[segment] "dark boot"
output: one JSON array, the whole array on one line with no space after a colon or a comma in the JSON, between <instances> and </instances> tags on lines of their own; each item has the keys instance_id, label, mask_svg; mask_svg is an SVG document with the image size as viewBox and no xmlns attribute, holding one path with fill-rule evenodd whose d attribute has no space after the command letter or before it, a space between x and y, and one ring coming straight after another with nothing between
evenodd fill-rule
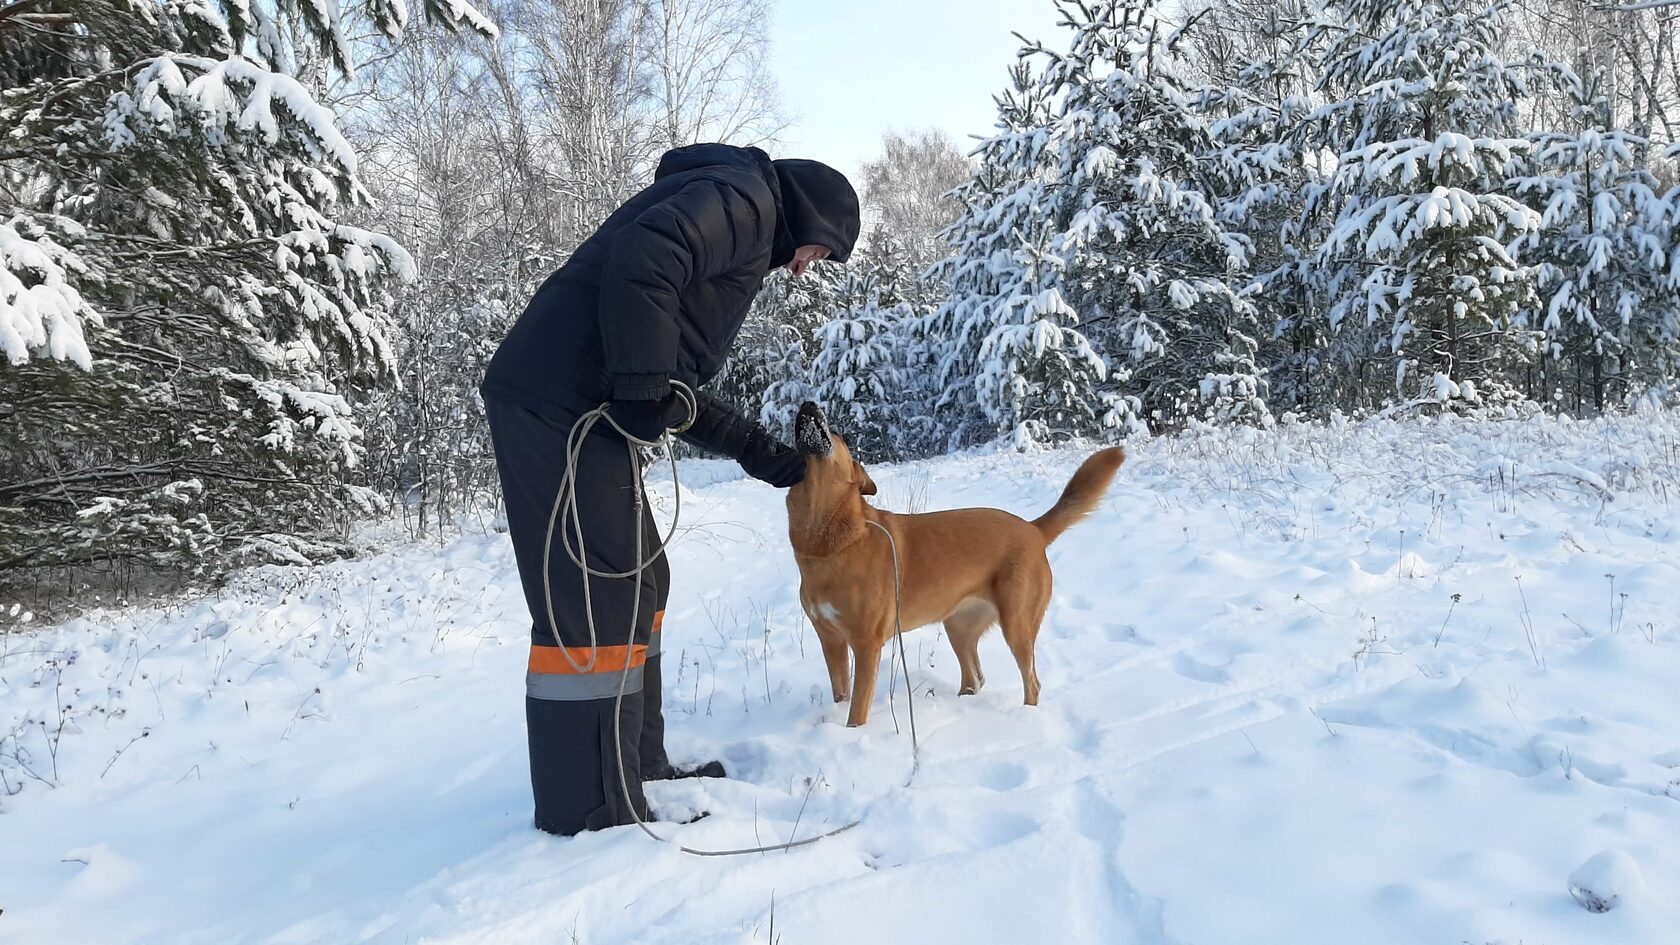
<instances>
[{"instance_id":1,"label":"dark boot","mask_svg":"<svg viewBox=\"0 0 1680 945\"><path fill-rule=\"evenodd\" d=\"M728 776L721 762L713 760L692 767L678 768L668 764L653 774L644 773L643 781L688 779L693 778L715 778L722 779Z\"/></svg>"}]
</instances>

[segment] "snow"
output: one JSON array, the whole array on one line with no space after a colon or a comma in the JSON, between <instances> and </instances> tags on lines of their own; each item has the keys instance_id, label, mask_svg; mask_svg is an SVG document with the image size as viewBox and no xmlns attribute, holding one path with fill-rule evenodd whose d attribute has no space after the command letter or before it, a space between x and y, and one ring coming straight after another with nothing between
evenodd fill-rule
<instances>
[{"instance_id":1,"label":"snow","mask_svg":"<svg viewBox=\"0 0 1680 945\"><path fill-rule=\"evenodd\" d=\"M1643 884L1636 861L1622 850L1606 850L1594 856L1571 875L1569 882L1570 893L1582 907L1593 913L1604 913L1616 908L1625 896L1639 889Z\"/></svg>"},{"instance_id":2,"label":"snow","mask_svg":"<svg viewBox=\"0 0 1680 945\"><path fill-rule=\"evenodd\" d=\"M243 131L260 133L271 146L281 139L281 126L273 111L277 102L310 131L307 141L321 150L323 159L329 159L353 176L358 168L358 155L339 130L333 110L316 102L300 81L282 72L272 71L244 58L232 58L220 61L183 55L159 58L201 73L178 92L196 103L208 127L220 127L231 124ZM143 83L142 101L155 93L152 87ZM175 93L173 79L163 86Z\"/></svg>"},{"instance_id":3,"label":"snow","mask_svg":"<svg viewBox=\"0 0 1680 945\"><path fill-rule=\"evenodd\" d=\"M1042 705L1026 708L1008 652L994 633L981 646L990 686L959 700L957 665L936 628L908 636L923 752L914 779L900 687L859 730L829 700L817 641L800 614L781 495L720 462L685 462L684 529L671 550L676 583L666 620L668 742L677 762L722 758L732 780L652 784L655 809L673 819L704 809L711 817L670 831L690 846L715 847L807 836L860 817L858 829L787 854L720 860L687 858L629 828L562 840L530 829L522 709L527 623L506 540L490 520L447 542L399 543L363 559L306 569L254 568L213 596L156 607L100 610L59 625L13 631L0 640L0 873L6 941L228 943L763 942L855 943L861 919L894 941L1232 943L1665 942L1680 923L1680 690L1672 591L1680 571L1680 519L1673 508L1680 414L1658 413L1585 422L1543 418L1493 423L1450 417L1205 430L1129 443L1130 459L1098 513L1051 549L1057 588L1038 647ZM971 454L871 471L885 507L993 505L1033 515L1051 503L1084 452Z\"/></svg>"},{"instance_id":4,"label":"snow","mask_svg":"<svg viewBox=\"0 0 1680 945\"><path fill-rule=\"evenodd\" d=\"M466 0L446 0L446 5L451 20L465 24L486 37L493 38L499 36L499 30L495 23L481 12L471 3Z\"/></svg>"},{"instance_id":5,"label":"snow","mask_svg":"<svg viewBox=\"0 0 1680 945\"><path fill-rule=\"evenodd\" d=\"M283 380L271 380L218 368L213 374L224 381L248 391L267 407L269 432L256 439L266 447L281 453L295 452L300 439L320 440L336 444L346 465L354 468L358 461L358 432L351 420L352 411L348 402L336 393L311 389Z\"/></svg>"},{"instance_id":6,"label":"snow","mask_svg":"<svg viewBox=\"0 0 1680 945\"><path fill-rule=\"evenodd\" d=\"M69 280L70 273L85 271L80 258L45 235L27 235L14 222L0 222L0 351L12 366L27 362L32 354L44 353L51 359L69 361L87 371L92 363L83 328L84 321L98 322L95 314Z\"/></svg>"}]
</instances>

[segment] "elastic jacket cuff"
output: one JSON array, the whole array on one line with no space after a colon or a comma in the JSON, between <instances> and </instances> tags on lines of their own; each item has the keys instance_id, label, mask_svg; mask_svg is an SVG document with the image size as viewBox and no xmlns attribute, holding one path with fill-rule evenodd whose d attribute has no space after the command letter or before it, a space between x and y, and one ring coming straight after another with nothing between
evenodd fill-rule
<instances>
[{"instance_id":1,"label":"elastic jacket cuff","mask_svg":"<svg viewBox=\"0 0 1680 945\"><path fill-rule=\"evenodd\" d=\"M672 392L669 377L664 374L617 374L612 377L612 395L614 400L638 400L651 401L662 400Z\"/></svg>"}]
</instances>

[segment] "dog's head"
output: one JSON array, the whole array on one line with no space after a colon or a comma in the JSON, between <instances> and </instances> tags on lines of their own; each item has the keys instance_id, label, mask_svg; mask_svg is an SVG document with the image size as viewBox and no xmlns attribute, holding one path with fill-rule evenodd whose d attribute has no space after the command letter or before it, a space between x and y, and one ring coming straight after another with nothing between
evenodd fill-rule
<instances>
[{"instance_id":1,"label":"dog's head","mask_svg":"<svg viewBox=\"0 0 1680 945\"><path fill-rule=\"evenodd\" d=\"M853 459L843 439L832 432L820 407L811 402L805 402L798 413L795 428L795 444L807 462L806 483L817 485L817 491L852 493L867 496L876 495L876 485L861 465Z\"/></svg>"},{"instance_id":2,"label":"dog's head","mask_svg":"<svg viewBox=\"0 0 1680 945\"><path fill-rule=\"evenodd\" d=\"M789 511L801 510L809 514L795 516L810 522L828 522L835 508L854 503L861 506L863 496L873 496L877 493L876 485L861 465L855 461L842 438L833 434L821 409L815 403L805 402L800 409L795 423L795 445L806 461L806 477L788 492Z\"/></svg>"}]
</instances>

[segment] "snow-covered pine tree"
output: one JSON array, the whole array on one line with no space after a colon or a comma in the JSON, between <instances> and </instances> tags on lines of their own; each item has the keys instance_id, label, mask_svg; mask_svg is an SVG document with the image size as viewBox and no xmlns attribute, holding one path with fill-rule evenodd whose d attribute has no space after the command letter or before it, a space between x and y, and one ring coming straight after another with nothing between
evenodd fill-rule
<instances>
[{"instance_id":1,"label":"snow-covered pine tree","mask_svg":"<svg viewBox=\"0 0 1680 945\"><path fill-rule=\"evenodd\" d=\"M1581 74L1560 64L1552 69L1560 89L1572 104L1572 130L1532 132L1533 149L1517 188L1541 212L1541 226L1521 239L1513 251L1523 262L1537 266L1537 297L1519 314L1519 322L1541 333L1544 356L1531 369L1529 397L1542 403L1568 397L1553 406L1603 411L1609 398L1623 399L1654 382L1673 364L1672 346L1678 337L1676 294L1666 278L1669 264L1669 208L1648 165L1652 144L1640 135L1617 129L1599 75Z\"/></svg>"},{"instance_id":2,"label":"snow-covered pine tree","mask_svg":"<svg viewBox=\"0 0 1680 945\"><path fill-rule=\"evenodd\" d=\"M855 277L855 290L861 297L816 331L816 353L809 370L810 397L848 432L848 441L862 458L877 459L888 457L893 435L890 398L897 392L899 356L892 327L895 322L894 304L885 300L879 274L866 271Z\"/></svg>"},{"instance_id":3,"label":"snow-covered pine tree","mask_svg":"<svg viewBox=\"0 0 1680 945\"><path fill-rule=\"evenodd\" d=\"M1511 321L1531 290L1531 275L1512 259L1505 246L1538 226L1540 217L1516 198L1509 177L1528 142L1515 134L1514 121L1525 83L1497 56L1505 4L1480 0L1326 0L1320 86L1328 102L1311 116L1303 149L1321 149L1337 156L1332 174L1310 190L1300 231L1308 281L1327 303L1325 331L1334 337L1331 350L1356 396L1384 382L1365 373L1372 365L1383 371L1403 397L1426 401L1471 400L1504 384L1505 370L1529 340Z\"/></svg>"},{"instance_id":4,"label":"snow-covered pine tree","mask_svg":"<svg viewBox=\"0 0 1680 945\"><path fill-rule=\"evenodd\" d=\"M1311 22L1312 0L1211 0L1198 16L1184 43L1202 86L1199 108L1207 114L1216 149L1210 165L1219 169L1221 200L1217 209L1221 223L1250 240L1253 279L1244 289L1244 297L1255 306L1260 349L1258 363L1267 380L1272 409L1309 410L1314 408L1313 383L1320 351L1309 312L1313 297L1294 277L1300 263L1299 250L1289 238L1291 224L1301 216L1302 196L1315 172L1292 144L1295 129L1314 106L1312 58L1300 43L1304 24Z\"/></svg>"},{"instance_id":5,"label":"snow-covered pine tree","mask_svg":"<svg viewBox=\"0 0 1680 945\"><path fill-rule=\"evenodd\" d=\"M919 271L905 244L879 226L867 238L865 251L852 259L836 288L834 316L816 331L816 351L808 372L808 394L842 427L853 450L867 461L890 461L933 452L945 445L935 434L936 425L927 408L932 391L921 368L924 361L916 328L933 306L934 287Z\"/></svg>"},{"instance_id":6,"label":"snow-covered pine tree","mask_svg":"<svg viewBox=\"0 0 1680 945\"><path fill-rule=\"evenodd\" d=\"M393 366L384 328L385 284L410 272L408 254L386 237L345 224L343 215L364 196L356 178L357 156L297 75L320 76L323 62L347 74L360 50L350 39L353 24L369 23L394 42L411 16L404 0L363 0L349 5L231 0L10 0L0 0L0 325L0 427L0 568L123 562L178 569L229 555L295 561L335 551L332 531L358 503L347 478L357 456L356 385L388 377ZM489 33L494 28L463 0L423 0L427 17Z\"/></svg>"},{"instance_id":7,"label":"snow-covered pine tree","mask_svg":"<svg viewBox=\"0 0 1680 945\"><path fill-rule=\"evenodd\" d=\"M1005 297L1000 300L977 350L974 381L978 401L998 432L1013 432L1016 447L1049 443L1069 437L1092 434L1118 426L1118 411L1104 409L1112 395L1102 389L1110 374L1108 363L1079 329L1080 315L1063 294L1065 260L1052 237L1037 243L1017 246L1013 253L1018 269Z\"/></svg>"},{"instance_id":8,"label":"snow-covered pine tree","mask_svg":"<svg viewBox=\"0 0 1680 945\"><path fill-rule=\"evenodd\" d=\"M1099 390L1108 377L1108 366L1077 327L1078 315L1060 293L1064 261L1054 254L1055 219L1060 193L1051 152L1052 95L1043 77L1031 68L1036 49L1026 49L1011 70L1011 87L997 97L998 131L979 146L977 175L957 191L964 210L949 232L952 255L933 272L949 286L949 299L922 324L921 336L927 339L938 367L940 424L949 432L951 446L1008 434L1023 442L1093 432L1118 423L1116 411L1100 410Z\"/></svg>"},{"instance_id":9,"label":"snow-covered pine tree","mask_svg":"<svg viewBox=\"0 0 1680 945\"><path fill-rule=\"evenodd\" d=\"M1667 213L1666 224L1668 268L1663 284L1669 293L1669 304L1648 309L1636 314L1633 345L1640 352L1637 356L1646 369L1646 376L1640 379L1644 389L1637 393L1642 397L1654 397L1671 404L1680 402L1680 301L1680 256L1680 184L1666 191L1663 200ZM1663 152L1667 161L1680 163L1680 143L1669 145Z\"/></svg>"},{"instance_id":10,"label":"snow-covered pine tree","mask_svg":"<svg viewBox=\"0 0 1680 945\"><path fill-rule=\"evenodd\" d=\"M982 147L982 176L970 190L970 210L954 231L957 257L950 265L953 293L942 327L969 341L965 368L976 383L977 402L994 424L1034 439L1071 434L1089 435L1150 422L1171 425L1197 416L1267 419L1263 381L1255 363L1259 329L1255 307L1243 295L1251 243L1221 216L1227 189L1239 180L1252 184L1252 170L1228 162L1233 151L1213 139L1203 97L1170 64L1178 38L1159 17L1153 0L1063 3L1063 22L1073 33L1066 54L1036 44L1023 51L1014 93L999 103L1002 133ZM1045 60L1043 73L1033 77L1027 63Z\"/></svg>"},{"instance_id":11,"label":"snow-covered pine tree","mask_svg":"<svg viewBox=\"0 0 1680 945\"><path fill-rule=\"evenodd\" d=\"M1193 88L1173 61L1184 33L1161 21L1155 0L1114 0L1081 5L1067 17L1076 34L1067 55L1051 54L1046 77L1061 101L1052 141L1064 187L1066 221L1058 247L1069 261L1074 300L1109 363L1126 368L1121 387L1140 402L1145 419L1172 425L1191 417L1269 421L1256 360L1260 330L1255 306L1243 296L1253 245L1232 224L1245 222L1246 206L1234 196L1253 190L1268 172L1266 160L1242 143L1232 148L1214 138L1201 91Z\"/></svg>"}]
</instances>

